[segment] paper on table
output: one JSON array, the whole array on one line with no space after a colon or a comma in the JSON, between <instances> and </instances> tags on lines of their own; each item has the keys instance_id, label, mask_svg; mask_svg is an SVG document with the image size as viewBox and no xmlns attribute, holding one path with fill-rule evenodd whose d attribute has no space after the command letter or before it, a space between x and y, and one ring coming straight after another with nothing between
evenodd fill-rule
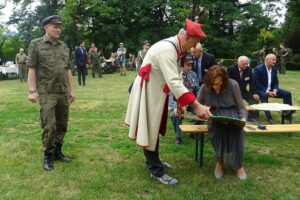
<instances>
[{"instance_id":1,"label":"paper on table","mask_svg":"<svg viewBox=\"0 0 300 200\"><path fill-rule=\"evenodd\" d=\"M252 108L256 110L269 111L282 111L299 110L299 108L294 106L291 106L287 104L273 103L263 103L259 104L255 104L251 105L251 109Z\"/></svg>"}]
</instances>

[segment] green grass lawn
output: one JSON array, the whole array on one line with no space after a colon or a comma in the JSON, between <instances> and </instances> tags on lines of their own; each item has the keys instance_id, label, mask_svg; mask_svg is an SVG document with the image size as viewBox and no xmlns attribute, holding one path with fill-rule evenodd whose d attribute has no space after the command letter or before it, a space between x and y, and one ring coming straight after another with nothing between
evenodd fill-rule
<instances>
[{"instance_id":1,"label":"green grass lawn","mask_svg":"<svg viewBox=\"0 0 300 200\"><path fill-rule=\"evenodd\" d=\"M160 142L160 153L162 160L169 162L175 167L167 173L179 179L179 184L175 186L166 186L151 179L145 165L142 149L136 146L135 142L128 139L128 129L123 123L125 116L128 98L127 88L134 77L133 72L122 78L116 73L112 75L104 75L103 79L91 79L91 72L88 77L86 87L79 87L74 76L74 82L77 99L71 106L70 111L69 129L65 139L64 152L73 159L71 163L67 164L55 162L54 171L46 172L42 169L43 155L41 144L41 131L38 121L39 108L37 104L32 104L27 100L28 88L26 83L20 83L17 79L0 81L0 199L30 199L34 200L55 199L158 199L282 199L300 199L300 135L295 133L290 137L286 134L250 135L246 136L244 165L249 177L246 181L239 181L232 170L228 169L223 180L216 180L213 175L215 162L212 148L209 142L205 145L204 160L204 165L201 170L194 161L194 141L188 135L184 135L182 146L174 145L174 133L170 122L168 125L168 133ZM299 82L300 72L288 71L286 75L279 75L281 88L292 91L294 105L300 105ZM276 122L280 123L279 113L272 113ZM260 120L266 123L266 116L260 112ZM299 112L294 115L299 121Z\"/></svg>"}]
</instances>

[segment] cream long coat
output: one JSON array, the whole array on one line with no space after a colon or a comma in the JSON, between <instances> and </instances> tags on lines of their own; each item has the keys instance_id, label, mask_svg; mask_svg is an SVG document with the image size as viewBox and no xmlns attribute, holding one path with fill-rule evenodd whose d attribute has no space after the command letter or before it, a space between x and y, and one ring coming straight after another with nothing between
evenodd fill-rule
<instances>
[{"instance_id":1,"label":"cream long coat","mask_svg":"<svg viewBox=\"0 0 300 200\"><path fill-rule=\"evenodd\" d=\"M133 85L129 100L128 105L125 123L130 126L129 138L136 140L137 145L144 147L151 151L155 150L157 142L159 136L160 126L167 121L162 119L164 108L167 104L168 94L163 91L166 83L171 91L175 96L177 100L180 97L188 91L183 84L182 78L179 74L177 62L178 56L181 52L177 36L166 39L175 43L176 49L173 44L167 41L160 41L153 45L148 51L146 56L143 61L141 69L145 67L147 64L151 64L149 80L147 82L145 79L141 85L142 77L138 74Z\"/></svg>"}]
</instances>

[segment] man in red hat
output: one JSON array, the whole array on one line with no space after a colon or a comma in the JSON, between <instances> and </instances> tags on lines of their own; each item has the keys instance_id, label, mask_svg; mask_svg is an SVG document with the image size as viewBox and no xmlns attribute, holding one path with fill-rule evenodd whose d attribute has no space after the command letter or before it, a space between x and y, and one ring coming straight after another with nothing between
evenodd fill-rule
<instances>
[{"instance_id":1,"label":"man in red hat","mask_svg":"<svg viewBox=\"0 0 300 200\"><path fill-rule=\"evenodd\" d=\"M129 138L136 140L137 145L143 147L146 160L146 164L151 173L151 177L158 180L162 183L172 185L177 184L177 180L166 174L165 169L168 165L164 164L159 157L159 134L164 135L166 130L166 125L168 113L168 94L171 90L177 100L181 112L185 114L185 106L189 104L200 118L207 119L211 114L208 109L199 103L193 93L189 92L187 88L183 85L182 77L180 76L177 63L183 54L184 54L197 44L201 38L207 37L201 29L202 25L186 19L186 28L180 30L176 36L162 40L151 46L146 55L133 85L129 100L125 122L130 127Z\"/></svg>"}]
</instances>

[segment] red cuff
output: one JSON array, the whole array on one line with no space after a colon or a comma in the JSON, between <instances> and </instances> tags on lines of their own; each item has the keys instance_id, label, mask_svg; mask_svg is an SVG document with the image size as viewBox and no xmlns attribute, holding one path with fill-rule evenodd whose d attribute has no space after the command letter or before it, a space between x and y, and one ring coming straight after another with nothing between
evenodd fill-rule
<instances>
[{"instance_id":1,"label":"red cuff","mask_svg":"<svg viewBox=\"0 0 300 200\"><path fill-rule=\"evenodd\" d=\"M196 100L196 98L191 92L187 92L185 93L178 98L178 103L181 105L179 106L184 106L188 105L192 103Z\"/></svg>"}]
</instances>

